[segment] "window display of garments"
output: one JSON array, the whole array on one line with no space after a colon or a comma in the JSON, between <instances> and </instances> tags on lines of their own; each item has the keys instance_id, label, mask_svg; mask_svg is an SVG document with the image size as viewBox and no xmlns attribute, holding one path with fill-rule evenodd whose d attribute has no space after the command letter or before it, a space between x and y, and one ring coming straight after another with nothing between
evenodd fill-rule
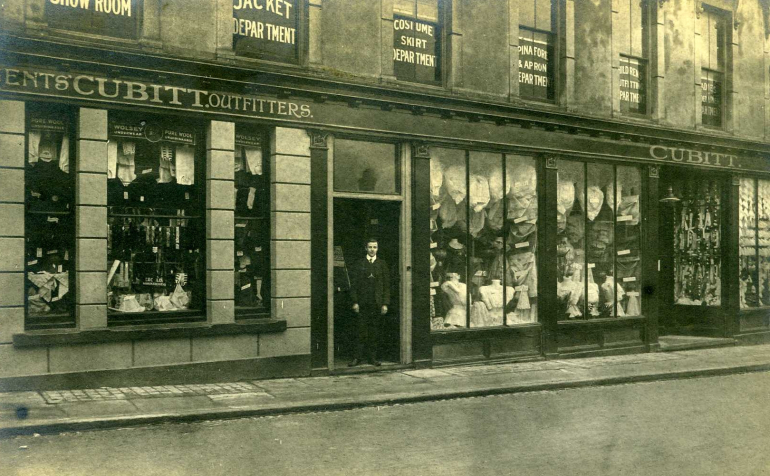
<instances>
[{"instance_id":1,"label":"window display of garments","mask_svg":"<svg viewBox=\"0 0 770 476\"><path fill-rule=\"evenodd\" d=\"M575 200L575 187L573 183L568 181L559 181L557 188L557 231L560 233L564 231L566 227L567 217L571 211Z\"/></svg>"},{"instance_id":2,"label":"window display of garments","mask_svg":"<svg viewBox=\"0 0 770 476\"><path fill-rule=\"evenodd\" d=\"M38 159L45 162L50 162L58 157L57 142L57 136L47 131L42 133L42 137L38 146Z\"/></svg>"},{"instance_id":3,"label":"window display of garments","mask_svg":"<svg viewBox=\"0 0 770 476\"><path fill-rule=\"evenodd\" d=\"M515 297L515 288L508 286L503 287L500 279L493 279L490 285L482 286L479 290L479 294L488 312L488 326L499 326L503 324L503 318L505 306Z\"/></svg>"},{"instance_id":4,"label":"window display of garments","mask_svg":"<svg viewBox=\"0 0 770 476\"><path fill-rule=\"evenodd\" d=\"M431 196L438 202L441 196L441 191L444 179L444 168L440 161L437 157L430 157L430 176Z\"/></svg>"},{"instance_id":5,"label":"window display of garments","mask_svg":"<svg viewBox=\"0 0 770 476\"><path fill-rule=\"evenodd\" d=\"M470 185L469 194L470 206L472 211L478 213L482 211L490 201L490 194L489 185L486 177L480 175L472 174L470 177Z\"/></svg>"},{"instance_id":6,"label":"window display of garments","mask_svg":"<svg viewBox=\"0 0 770 476\"><path fill-rule=\"evenodd\" d=\"M486 215L486 223L488 227L493 230L498 231L502 229L504 222L503 209L504 207L503 202L504 201L501 200L491 203L485 211Z\"/></svg>"},{"instance_id":7,"label":"window display of garments","mask_svg":"<svg viewBox=\"0 0 770 476\"><path fill-rule=\"evenodd\" d=\"M172 145L162 144L160 148L159 175L158 180L157 178L158 183L170 183L176 175L175 165L173 158L173 150Z\"/></svg>"},{"instance_id":8,"label":"window display of garments","mask_svg":"<svg viewBox=\"0 0 770 476\"><path fill-rule=\"evenodd\" d=\"M249 172L253 175L262 175L263 171L262 161L262 152L260 148L250 147L244 147L246 162L248 166Z\"/></svg>"},{"instance_id":9,"label":"window display of garments","mask_svg":"<svg viewBox=\"0 0 770 476\"><path fill-rule=\"evenodd\" d=\"M533 250L535 249L537 241L537 223L525 222L510 225L507 244L517 249L517 246ZM528 243L525 246L524 243Z\"/></svg>"},{"instance_id":10,"label":"window display of garments","mask_svg":"<svg viewBox=\"0 0 770 476\"><path fill-rule=\"evenodd\" d=\"M622 198L619 203L617 213L618 217L631 217L621 222L631 226L639 225L639 216L640 210L639 195L630 195Z\"/></svg>"},{"instance_id":11,"label":"window display of garments","mask_svg":"<svg viewBox=\"0 0 770 476\"><path fill-rule=\"evenodd\" d=\"M561 302L564 314L570 319L582 317L583 313L578 306L582 299L584 291L583 283L576 279L575 274L569 274L557 283L557 296Z\"/></svg>"},{"instance_id":12,"label":"window display of garments","mask_svg":"<svg viewBox=\"0 0 770 476\"><path fill-rule=\"evenodd\" d=\"M484 210L479 211L471 210L470 214L469 227L469 231L471 235L475 238L483 229L485 225L485 220L486 214Z\"/></svg>"},{"instance_id":13,"label":"window display of garments","mask_svg":"<svg viewBox=\"0 0 770 476\"><path fill-rule=\"evenodd\" d=\"M37 164L39 157L39 148L42 136L41 132L33 130L28 132L28 162L31 164Z\"/></svg>"},{"instance_id":14,"label":"window display of garments","mask_svg":"<svg viewBox=\"0 0 770 476\"><path fill-rule=\"evenodd\" d=\"M582 208L586 210L586 215L589 221L593 221L599 213L604 203L604 194L598 186L591 186L586 190L587 204L582 203L584 199L583 197L583 193L578 193L578 198L581 203Z\"/></svg>"},{"instance_id":15,"label":"window display of garments","mask_svg":"<svg viewBox=\"0 0 770 476\"><path fill-rule=\"evenodd\" d=\"M597 221L589 223L587 234L587 258L590 263L597 263L612 262L613 255L614 227L612 221Z\"/></svg>"},{"instance_id":16,"label":"window display of garments","mask_svg":"<svg viewBox=\"0 0 770 476\"><path fill-rule=\"evenodd\" d=\"M612 208L612 212L617 212L619 203L620 205L623 189L623 185L620 183L618 183L616 188L613 183L609 183L605 188L605 203L609 204ZM617 190L614 189L617 188Z\"/></svg>"},{"instance_id":17,"label":"window display of garments","mask_svg":"<svg viewBox=\"0 0 770 476\"><path fill-rule=\"evenodd\" d=\"M458 206L451 197L448 193L443 199L439 210L439 216L442 221L442 227L445 229L451 228L457 223L458 215L457 210Z\"/></svg>"},{"instance_id":18,"label":"window display of garments","mask_svg":"<svg viewBox=\"0 0 770 476\"><path fill-rule=\"evenodd\" d=\"M603 316L615 316L619 317L626 316L621 303L626 293L620 284L616 284L612 276L608 275L605 279L604 283L600 286L600 314ZM613 305L615 298L613 294L613 288L614 286L617 298L616 314L612 312Z\"/></svg>"},{"instance_id":19,"label":"window display of garments","mask_svg":"<svg viewBox=\"0 0 770 476\"><path fill-rule=\"evenodd\" d=\"M493 325L502 325L502 319L499 324L490 324L490 318L489 313L487 307L484 303L480 301L476 301L471 305L470 316L470 327L487 327Z\"/></svg>"},{"instance_id":20,"label":"window display of garments","mask_svg":"<svg viewBox=\"0 0 770 476\"><path fill-rule=\"evenodd\" d=\"M444 173L444 186L447 192L456 205L464 200L467 194L465 167L459 166L450 166Z\"/></svg>"},{"instance_id":21,"label":"window display of garments","mask_svg":"<svg viewBox=\"0 0 770 476\"><path fill-rule=\"evenodd\" d=\"M509 193L511 188L512 182L510 174L506 174L505 190L504 191L503 178L503 172L501 167L493 167L489 173L487 178L489 183L490 197L490 201L494 203L501 201L503 197Z\"/></svg>"},{"instance_id":22,"label":"window display of garments","mask_svg":"<svg viewBox=\"0 0 770 476\"><path fill-rule=\"evenodd\" d=\"M176 161L177 183L184 185L193 185L194 183L195 166L194 161L194 147L183 145L178 145L176 148Z\"/></svg>"},{"instance_id":23,"label":"window display of garments","mask_svg":"<svg viewBox=\"0 0 770 476\"><path fill-rule=\"evenodd\" d=\"M520 171L521 175L514 175L511 190L508 196L508 219L515 223L519 223L523 221L537 222L537 210L536 173L533 167L528 166L515 169Z\"/></svg>"},{"instance_id":24,"label":"window display of garments","mask_svg":"<svg viewBox=\"0 0 770 476\"><path fill-rule=\"evenodd\" d=\"M587 291L587 311L589 316L594 317L600 316L599 305L600 296L599 295L599 287L597 283L595 283L592 269L588 267L587 274L588 278Z\"/></svg>"},{"instance_id":25,"label":"window display of garments","mask_svg":"<svg viewBox=\"0 0 770 476\"><path fill-rule=\"evenodd\" d=\"M156 183L159 177L160 159L159 155L156 155L154 148L143 147L144 144L140 144L137 148L134 158L136 180L142 183Z\"/></svg>"},{"instance_id":26,"label":"window display of garments","mask_svg":"<svg viewBox=\"0 0 770 476\"><path fill-rule=\"evenodd\" d=\"M506 285L510 284L518 288L522 286L527 286L527 296L532 297L537 297L537 271L535 254L529 251L521 253L509 253L507 260L508 261L506 275ZM521 291L517 290L517 297Z\"/></svg>"},{"instance_id":27,"label":"window display of garments","mask_svg":"<svg viewBox=\"0 0 770 476\"><path fill-rule=\"evenodd\" d=\"M61 147L59 153L59 167L61 171L65 173L69 173L69 156L70 152L69 143L69 136L63 135Z\"/></svg>"},{"instance_id":28,"label":"window display of garments","mask_svg":"<svg viewBox=\"0 0 770 476\"><path fill-rule=\"evenodd\" d=\"M456 238L452 238L446 248L446 257L444 261L445 267L448 274L455 273L459 275L461 279L464 278L466 263L466 250L463 244L461 244Z\"/></svg>"},{"instance_id":29,"label":"window display of garments","mask_svg":"<svg viewBox=\"0 0 770 476\"><path fill-rule=\"evenodd\" d=\"M560 242L557 246L557 261L558 279L560 279L568 274L575 259L574 249L566 236L561 238Z\"/></svg>"},{"instance_id":30,"label":"window display of garments","mask_svg":"<svg viewBox=\"0 0 770 476\"><path fill-rule=\"evenodd\" d=\"M639 293L636 291L630 291L626 293L627 299L628 297L625 312L626 316L637 316L641 315L641 307L639 297Z\"/></svg>"},{"instance_id":31,"label":"window display of garments","mask_svg":"<svg viewBox=\"0 0 770 476\"><path fill-rule=\"evenodd\" d=\"M124 141L118 145L117 156L117 176L123 184L126 187L136 179L135 168L135 164L136 144L129 141Z\"/></svg>"},{"instance_id":32,"label":"window display of garments","mask_svg":"<svg viewBox=\"0 0 770 476\"><path fill-rule=\"evenodd\" d=\"M455 274L450 276L450 279L444 282L441 286L442 291L450 303L451 307L447 312L444 321L445 326L465 327L466 317L467 293L467 288L466 284L459 281L459 276Z\"/></svg>"},{"instance_id":33,"label":"window display of garments","mask_svg":"<svg viewBox=\"0 0 770 476\"><path fill-rule=\"evenodd\" d=\"M107 169L108 179L113 179L117 177L117 169L118 143L114 140L109 140L107 146L107 161L108 165Z\"/></svg>"},{"instance_id":34,"label":"window display of garments","mask_svg":"<svg viewBox=\"0 0 770 476\"><path fill-rule=\"evenodd\" d=\"M37 293L41 299L48 303L55 302L63 298L69 291L69 272L55 273L50 273L43 271L36 273L27 273L27 279L35 285L38 289Z\"/></svg>"}]
</instances>

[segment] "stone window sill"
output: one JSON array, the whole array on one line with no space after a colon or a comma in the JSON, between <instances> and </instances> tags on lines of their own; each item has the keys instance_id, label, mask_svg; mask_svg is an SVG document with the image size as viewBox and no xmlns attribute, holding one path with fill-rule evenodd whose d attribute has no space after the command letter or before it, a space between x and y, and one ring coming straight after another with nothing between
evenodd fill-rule
<instances>
[{"instance_id":1,"label":"stone window sill","mask_svg":"<svg viewBox=\"0 0 770 476\"><path fill-rule=\"evenodd\" d=\"M137 326L123 326L116 328L109 328L82 330L50 330L30 331L13 335L13 346L18 347L30 347L52 345L92 344L101 343L140 340L165 339L230 335L273 333L286 331L287 325L286 320L264 319L241 320L235 323L219 324L198 323Z\"/></svg>"}]
</instances>

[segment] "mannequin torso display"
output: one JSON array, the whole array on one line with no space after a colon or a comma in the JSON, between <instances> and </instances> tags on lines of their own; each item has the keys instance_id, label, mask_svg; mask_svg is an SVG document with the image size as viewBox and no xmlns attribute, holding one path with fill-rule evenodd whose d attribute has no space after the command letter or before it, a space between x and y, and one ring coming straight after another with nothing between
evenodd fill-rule
<instances>
[{"instance_id":1,"label":"mannequin torso display","mask_svg":"<svg viewBox=\"0 0 770 476\"><path fill-rule=\"evenodd\" d=\"M441 285L441 288L451 305L451 308L447 311L444 322L446 326L450 326L465 327L467 296L467 287L465 283L460 282L459 274L455 273L448 273L448 280Z\"/></svg>"},{"instance_id":2,"label":"mannequin torso display","mask_svg":"<svg viewBox=\"0 0 770 476\"><path fill-rule=\"evenodd\" d=\"M479 289L479 294L489 313L490 325L503 325L504 306L513 299L515 292L514 288L509 286L503 287L500 279L493 279L490 285L484 286Z\"/></svg>"}]
</instances>

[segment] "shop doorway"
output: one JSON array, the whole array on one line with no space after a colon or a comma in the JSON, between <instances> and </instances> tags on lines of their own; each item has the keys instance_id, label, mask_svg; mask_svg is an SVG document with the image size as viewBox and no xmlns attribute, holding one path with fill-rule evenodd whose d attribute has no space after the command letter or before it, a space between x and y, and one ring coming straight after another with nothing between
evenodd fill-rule
<instances>
[{"instance_id":1,"label":"shop doorway","mask_svg":"<svg viewBox=\"0 0 770 476\"><path fill-rule=\"evenodd\" d=\"M731 278L725 271L727 220L729 183L725 177L712 171L701 173L668 166L662 173L662 188L664 199L660 204L660 283L663 294L659 302L659 331L662 347L667 341L668 336L687 336L691 338L719 338L728 337L729 328L728 297L725 283ZM682 339L668 339L673 343Z\"/></svg>"},{"instance_id":2,"label":"shop doorway","mask_svg":"<svg viewBox=\"0 0 770 476\"><path fill-rule=\"evenodd\" d=\"M381 317L379 324L377 358L381 361L383 366L394 365L400 363L401 319L401 244L400 240L401 222L401 202L352 198L334 198L333 203L333 279L334 283L333 344L334 368L346 370L348 362L354 359L357 327L350 294L350 266L365 257L365 241L372 236L378 240L379 250L377 256L388 264L390 279L390 306L387 314Z\"/></svg>"}]
</instances>

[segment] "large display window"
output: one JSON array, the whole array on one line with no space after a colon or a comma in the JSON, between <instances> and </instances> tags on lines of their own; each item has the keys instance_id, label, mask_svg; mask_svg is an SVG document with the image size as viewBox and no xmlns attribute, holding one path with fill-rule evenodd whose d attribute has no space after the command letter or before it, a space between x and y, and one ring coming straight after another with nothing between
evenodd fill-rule
<instances>
[{"instance_id":1,"label":"large display window","mask_svg":"<svg viewBox=\"0 0 770 476\"><path fill-rule=\"evenodd\" d=\"M559 320L586 319L641 315L641 230L640 209L641 171L636 167L561 160L558 164L557 207L557 295L560 305Z\"/></svg>"},{"instance_id":2,"label":"large display window","mask_svg":"<svg viewBox=\"0 0 770 476\"><path fill-rule=\"evenodd\" d=\"M25 225L25 245L27 314L26 327L32 329L74 326L74 298L72 274L74 259L74 180L72 123L69 111L51 106L40 108L29 106L27 125L27 159L25 167L26 202Z\"/></svg>"},{"instance_id":3,"label":"large display window","mask_svg":"<svg viewBox=\"0 0 770 476\"><path fill-rule=\"evenodd\" d=\"M740 308L745 309L757 308L770 306L770 180L759 180L751 178L742 178L740 182L739 227L739 286Z\"/></svg>"},{"instance_id":4,"label":"large display window","mask_svg":"<svg viewBox=\"0 0 770 476\"><path fill-rule=\"evenodd\" d=\"M203 210L204 190L202 134L199 130L166 119L141 116L110 114L108 136L108 289L107 300L111 323L187 319L191 315L200 316L204 315L205 221Z\"/></svg>"},{"instance_id":5,"label":"large display window","mask_svg":"<svg viewBox=\"0 0 770 476\"><path fill-rule=\"evenodd\" d=\"M537 177L534 157L437 148L431 150L430 169L431 197L430 317L432 331L525 324L537 322L537 274L536 259L537 237Z\"/></svg>"},{"instance_id":6,"label":"large display window","mask_svg":"<svg viewBox=\"0 0 770 476\"><path fill-rule=\"evenodd\" d=\"M270 241L269 226L270 216L268 171L265 149L267 142L266 134L262 130L244 125L236 124L234 173L235 181L235 244L234 248L235 278L235 295L236 316L243 318L269 313L270 286L269 288L270 268L268 259L270 255L269 247Z\"/></svg>"}]
</instances>

